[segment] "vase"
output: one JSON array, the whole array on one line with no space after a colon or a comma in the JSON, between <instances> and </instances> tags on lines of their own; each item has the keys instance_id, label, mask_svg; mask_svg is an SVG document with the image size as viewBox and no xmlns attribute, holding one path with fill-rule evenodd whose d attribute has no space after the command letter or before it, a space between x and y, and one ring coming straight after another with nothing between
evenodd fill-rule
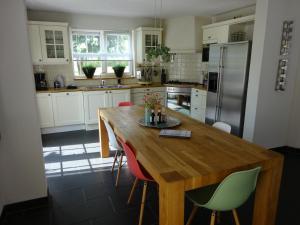
<instances>
[{"instance_id":1,"label":"vase","mask_svg":"<svg viewBox=\"0 0 300 225\"><path fill-rule=\"evenodd\" d=\"M145 108L144 113L144 120L146 124L149 123L150 123L151 109L149 108Z\"/></svg>"}]
</instances>

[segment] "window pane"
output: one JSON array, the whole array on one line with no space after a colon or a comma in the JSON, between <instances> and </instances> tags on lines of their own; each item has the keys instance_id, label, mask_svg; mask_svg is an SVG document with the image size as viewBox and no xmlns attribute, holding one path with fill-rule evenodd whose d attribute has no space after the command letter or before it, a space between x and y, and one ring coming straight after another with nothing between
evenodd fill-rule
<instances>
[{"instance_id":1,"label":"window pane","mask_svg":"<svg viewBox=\"0 0 300 225\"><path fill-rule=\"evenodd\" d=\"M61 31L55 31L55 44L63 44L63 32Z\"/></svg>"},{"instance_id":2,"label":"window pane","mask_svg":"<svg viewBox=\"0 0 300 225\"><path fill-rule=\"evenodd\" d=\"M45 30L45 38L46 44L54 44L54 42L53 31L51 30Z\"/></svg>"},{"instance_id":3,"label":"window pane","mask_svg":"<svg viewBox=\"0 0 300 225\"><path fill-rule=\"evenodd\" d=\"M110 53L118 53L118 37L119 36L115 35L108 34L107 37L107 52Z\"/></svg>"},{"instance_id":4,"label":"window pane","mask_svg":"<svg viewBox=\"0 0 300 225\"><path fill-rule=\"evenodd\" d=\"M130 48L129 35L120 35L119 38L119 53L128 53L130 52Z\"/></svg>"},{"instance_id":5,"label":"window pane","mask_svg":"<svg viewBox=\"0 0 300 225\"><path fill-rule=\"evenodd\" d=\"M86 40L86 36L84 35L73 35L73 48L74 52L81 53L86 53L87 51Z\"/></svg>"},{"instance_id":6,"label":"window pane","mask_svg":"<svg viewBox=\"0 0 300 225\"><path fill-rule=\"evenodd\" d=\"M64 45L56 45L56 57L59 58L64 58Z\"/></svg>"},{"instance_id":7,"label":"window pane","mask_svg":"<svg viewBox=\"0 0 300 225\"><path fill-rule=\"evenodd\" d=\"M47 54L47 58L55 58L55 50L54 45L46 45Z\"/></svg>"},{"instance_id":8,"label":"window pane","mask_svg":"<svg viewBox=\"0 0 300 225\"><path fill-rule=\"evenodd\" d=\"M100 51L100 38L101 37L97 36L88 35L87 38L87 42L88 52L91 53L99 53Z\"/></svg>"}]
</instances>

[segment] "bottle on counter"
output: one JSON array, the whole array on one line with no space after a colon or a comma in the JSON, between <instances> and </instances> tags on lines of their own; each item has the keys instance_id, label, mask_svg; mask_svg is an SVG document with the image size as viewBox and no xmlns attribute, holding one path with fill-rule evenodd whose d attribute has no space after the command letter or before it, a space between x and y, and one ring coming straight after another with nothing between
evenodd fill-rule
<instances>
[{"instance_id":1,"label":"bottle on counter","mask_svg":"<svg viewBox=\"0 0 300 225\"><path fill-rule=\"evenodd\" d=\"M155 124L155 113L153 109L151 111L150 123L153 125Z\"/></svg>"},{"instance_id":2,"label":"bottle on counter","mask_svg":"<svg viewBox=\"0 0 300 225\"><path fill-rule=\"evenodd\" d=\"M167 121L167 116L165 107L162 107L161 116L161 121L162 123L166 123Z\"/></svg>"},{"instance_id":3,"label":"bottle on counter","mask_svg":"<svg viewBox=\"0 0 300 225\"><path fill-rule=\"evenodd\" d=\"M161 117L162 113L161 115L161 110L158 110L157 117L157 123L160 124L161 122Z\"/></svg>"}]
</instances>

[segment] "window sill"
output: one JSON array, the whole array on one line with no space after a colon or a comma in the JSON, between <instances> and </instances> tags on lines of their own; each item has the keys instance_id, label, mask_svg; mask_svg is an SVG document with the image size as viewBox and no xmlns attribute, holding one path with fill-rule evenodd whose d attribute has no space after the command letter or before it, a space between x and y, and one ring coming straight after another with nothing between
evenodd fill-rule
<instances>
[{"instance_id":1,"label":"window sill","mask_svg":"<svg viewBox=\"0 0 300 225\"><path fill-rule=\"evenodd\" d=\"M111 76L95 76L92 78L88 78L84 76L77 76L75 77L74 75L74 80L104 80L119 79L135 79L136 77L128 75L126 75L121 78L117 78L117 77L113 75Z\"/></svg>"}]
</instances>

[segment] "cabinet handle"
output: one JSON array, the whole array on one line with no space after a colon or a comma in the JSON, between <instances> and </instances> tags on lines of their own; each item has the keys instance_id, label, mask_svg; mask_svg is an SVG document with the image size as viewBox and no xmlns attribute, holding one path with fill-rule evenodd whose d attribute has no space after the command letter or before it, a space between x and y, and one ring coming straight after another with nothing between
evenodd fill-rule
<instances>
[{"instance_id":1,"label":"cabinet handle","mask_svg":"<svg viewBox=\"0 0 300 225\"><path fill-rule=\"evenodd\" d=\"M42 60L43 59L39 59L40 63Z\"/></svg>"},{"instance_id":2,"label":"cabinet handle","mask_svg":"<svg viewBox=\"0 0 300 225\"><path fill-rule=\"evenodd\" d=\"M197 93L195 96L198 97Z\"/></svg>"},{"instance_id":3,"label":"cabinet handle","mask_svg":"<svg viewBox=\"0 0 300 225\"><path fill-rule=\"evenodd\" d=\"M69 93L66 93L66 95L69 95Z\"/></svg>"},{"instance_id":4,"label":"cabinet handle","mask_svg":"<svg viewBox=\"0 0 300 225\"><path fill-rule=\"evenodd\" d=\"M145 90L150 91L150 89L147 89Z\"/></svg>"},{"instance_id":5,"label":"cabinet handle","mask_svg":"<svg viewBox=\"0 0 300 225\"><path fill-rule=\"evenodd\" d=\"M51 96L51 94L48 94L48 96Z\"/></svg>"},{"instance_id":6,"label":"cabinet handle","mask_svg":"<svg viewBox=\"0 0 300 225\"><path fill-rule=\"evenodd\" d=\"M195 110L198 110L198 108L195 108Z\"/></svg>"},{"instance_id":7,"label":"cabinet handle","mask_svg":"<svg viewBox=\"0 0 300 225\"><path fill-rule=\"evenodd\" d=\"M195 91L198 92L198 90Z\"/></svg>"},{"instance_id":8,"label":"cabinet handle","mask_svg":"<svg viewBox=\"0 0 300 225\"><path fill-rule=\"evenodd\" d=\"M208 36L208 39L211 39L211 36Z\"/></svg>"},{"instance_id":9,"label":"cabinet handle","mask_svg":"<svg viewBox=\"0 0 300 225\"><path fill-rule=\"evenodd\" d=\"M112 91L109 92L112 93Z\"/></svg>"},{"instance_id":10,"label":"cabinet handle","mask_svg":"<svg viewBox=\"0 0 300 225\"><path fill-rule=\"evenodd\" d=\"M67 63L69 60L70 59L66 59Z\"/></svg>"},{"instance_id":11,"label":"cabinet handle","mask_svg":"<svg viewBox=\"0 0 300 225\"><path fill-rule=\"evenodd\" d=\"M108 93L106 90L105 93Z\"/></svg>"}]
</instances>

